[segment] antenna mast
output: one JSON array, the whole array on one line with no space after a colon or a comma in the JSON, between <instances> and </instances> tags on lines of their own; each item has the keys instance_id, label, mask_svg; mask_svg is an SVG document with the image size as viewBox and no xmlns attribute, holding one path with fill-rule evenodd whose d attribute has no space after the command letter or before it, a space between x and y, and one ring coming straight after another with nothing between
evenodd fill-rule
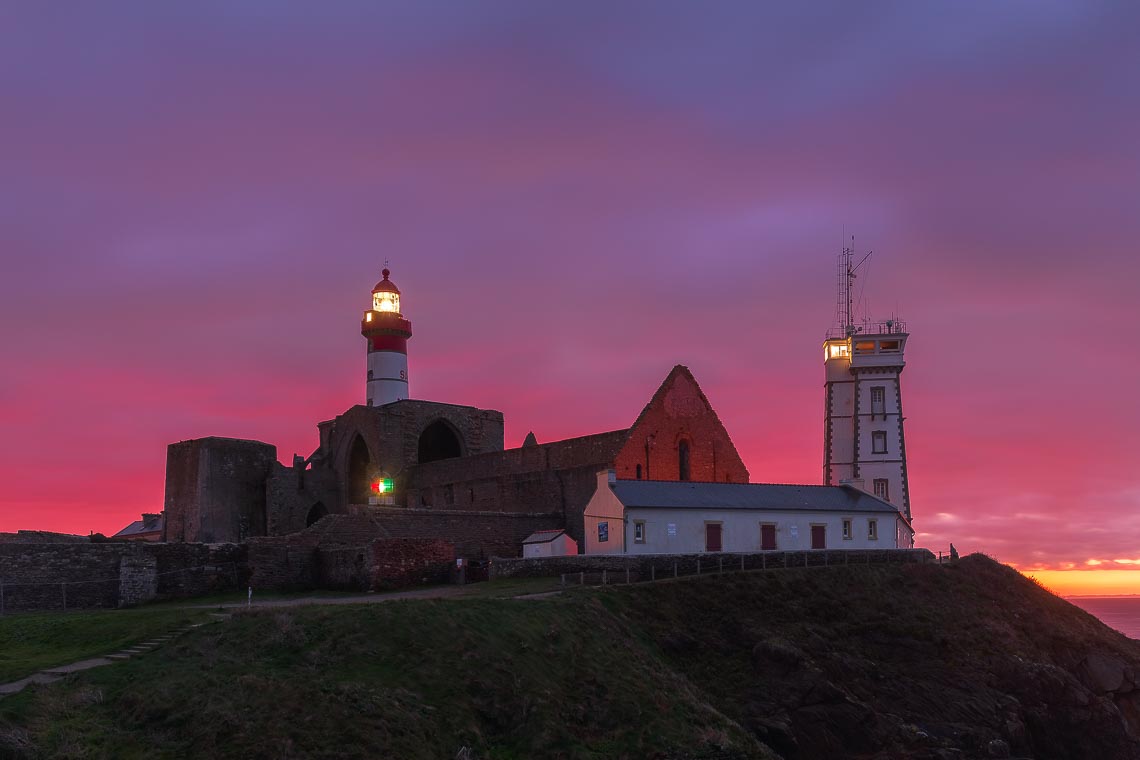
<instances>
[{"instance_id":1,"label":"antenna mast","mask_svg":"<svg viewBox=\"0 0 1140 760\"><path fill-rule=\"evenodd\" d=\"M854 323L854 307L853 298L854 284L858 271L872 254L868 252L858 263L854 263L855 257L854 236L852 236L850 246L844 246L838 260L837 275L838 284L837 313L837 319L845 337L849 337L859 332L861 328L856 327Z\"/></svg>"}]
</instances>

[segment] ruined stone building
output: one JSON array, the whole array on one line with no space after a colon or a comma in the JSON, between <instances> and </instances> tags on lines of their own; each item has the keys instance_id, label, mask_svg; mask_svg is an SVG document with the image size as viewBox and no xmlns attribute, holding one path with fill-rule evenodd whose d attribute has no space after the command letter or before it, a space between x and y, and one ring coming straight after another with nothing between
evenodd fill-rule
<instances>
[{"instance_id":1,"label":"ruined stone building","mask_svg":"<svg viewBox=\"0 0 1140 760\"><path fill-rule=\"evenodd\" d=\"M597 485L597 472L612 469L623 479L682 480L746 483L750 475L720 420L687 367L676 365L629 428L541 444L531 434L521 448L505 449L502 412L446 403L411 399L408 395L407 346L412 324L401 312L400 295L386 268L360 325L369 347L366 402L318 425L320 446L307 458L296 457L290 466L279 463L275 446L257 441L207 437L169 445L167 462L164 540L172 542L235 542L258 536L282 536L306 529L328 515L365 515L388 535L416 538L444 538L470 554L517 553L524 538L536 530L564 528L574 540L583 543L583 511Z\"/></svg>"}]
</instances>

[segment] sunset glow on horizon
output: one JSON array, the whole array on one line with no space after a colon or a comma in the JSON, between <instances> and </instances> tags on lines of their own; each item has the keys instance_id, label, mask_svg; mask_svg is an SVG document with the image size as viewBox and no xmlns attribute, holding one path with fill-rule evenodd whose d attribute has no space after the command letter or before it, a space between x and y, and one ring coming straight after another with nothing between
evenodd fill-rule
<instances>
[{"instance_id":1,"label":"sunset glow on horizon","mask_svg":"<svg viewBox=\"0 0 1140 760\"><path fill-rule=\"evenodd\" d=\"M317 448L317 424L365 401L365 347L359 323L386 259L415 333L407 344L411 397L502 410L509 448L533 431L540 442L629 427L674 363L688 365L737 445L754 482L822 482L823 339L835 316L835 257L847 239L874 253L857 286L866 314L904 317L910 333L902 382L916 544L937 551L985 552L1063 594L1140 594L1140 353L1133 348L1140 274L1140 90L1135 85L1140 5L836 3L774 10L747 4L331 4L206 2L177 6L135 3L54 9L33 2L0 10L3 182L0 188L0 334L5 348L0 384L0 528L111 534L162 505L167 444L212 435L267 441L286 463Z\"/></svg>"}]
</instances>

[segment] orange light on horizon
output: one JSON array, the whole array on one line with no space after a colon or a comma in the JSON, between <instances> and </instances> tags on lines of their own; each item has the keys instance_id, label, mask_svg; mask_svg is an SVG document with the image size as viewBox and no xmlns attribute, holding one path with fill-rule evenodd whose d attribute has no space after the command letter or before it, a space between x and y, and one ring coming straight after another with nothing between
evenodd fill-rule
<instances>
[{"instance_id":1,"label":"orange light on horizon","mask_svg":"<svg viewBox=\"0 0 1140 760\"><path fill-rule=\"evenodd\" d=\"M1062 570L1034 570L1017 568L1022 574L1036 580L1055 594L1062 596L1123 595L1140 595L1140 570L1084 569Z\"/></svg>"}]
</instances>

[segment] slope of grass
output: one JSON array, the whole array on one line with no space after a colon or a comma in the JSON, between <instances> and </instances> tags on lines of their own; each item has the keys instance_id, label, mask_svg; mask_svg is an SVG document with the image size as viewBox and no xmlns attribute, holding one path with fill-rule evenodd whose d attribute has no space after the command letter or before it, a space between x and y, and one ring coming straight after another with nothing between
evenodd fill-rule
<instances>
[{"instance_id":1,"label":"slope of grass","mask_svg":"<svg viewBox=\"0 0 1140 760\"><path fill-rule=\"evenodd\" d=\"M1140 743L1127 733L1140 728L1140 693L1096 694L1081 679L1086 656L1094 654L1140 673L1140 646L1009 570L981 556L947 567L911 565L795 569L600 589L572 589L557 598L530 601L489 598L407 601L370 605L255 610L197 631L144 658L92 671L0 702L0 753L20 757L103 757L454 758L465 748L479 758L676 758L983 757L1004 750L1023 756L1093 759L1140 757Z\"/></svg>"},{"instance_id":2,"label":"slope of grass","mask_svg":"<svg viewBox=\"0 0 1140 760\"><path fill-rule=\"evenodd\" d=\"M16 680L43 669L87 658L106 654L203 618L202 612L174 609L145 609L22 614L0 617L0 684Z\"/></svg>"}]
</instances>

